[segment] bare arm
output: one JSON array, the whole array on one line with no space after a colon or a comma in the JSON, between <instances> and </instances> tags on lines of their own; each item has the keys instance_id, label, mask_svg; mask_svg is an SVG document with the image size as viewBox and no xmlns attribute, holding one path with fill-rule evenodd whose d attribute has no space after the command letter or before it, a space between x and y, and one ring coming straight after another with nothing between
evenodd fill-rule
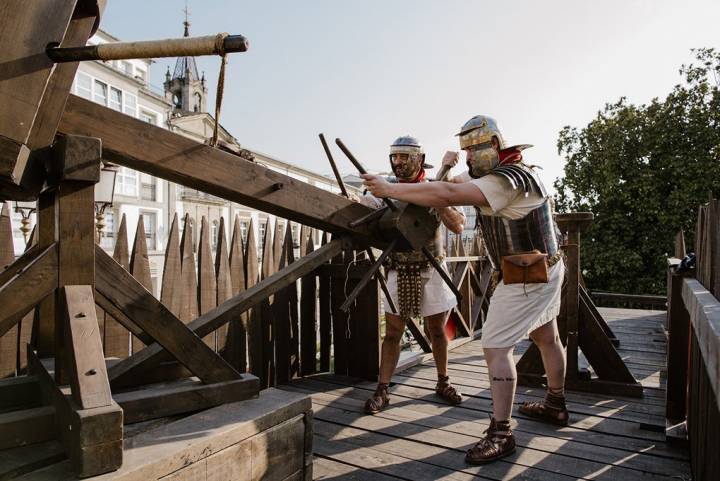
<instances>
[{"instance_id":1,"label":"bare arm","mask_svg":"<svg viewBox=\"0 0 720 481\"><path fill-rule=\"evenodd\" d=\"M446 182L412 183L404 183L390 184L380 176L368 174L363 174L364 184L376 197L384 198L388 197L426 207L441 207L471 205L478 206L487 206L488 202L481 190L471 183L467 182L458 184Z\"/></svg>"},{"instance_id":2,"label":"bare arm","mask_svg":"<svg viewBox=\"0 0 720 481\"><path fill-rule=\"evenodd\" d=\"M441 221L451 232L458 234L462 232L465 226L466 218L463 212L453 207L437 208L437 210Z\"/></svg>"}]
</instances>

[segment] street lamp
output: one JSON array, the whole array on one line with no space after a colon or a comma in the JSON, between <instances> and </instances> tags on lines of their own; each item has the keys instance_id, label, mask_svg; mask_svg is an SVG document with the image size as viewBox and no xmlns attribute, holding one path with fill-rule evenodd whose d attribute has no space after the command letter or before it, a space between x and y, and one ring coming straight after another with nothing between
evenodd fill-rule
<instances>
[{"instance_id":1,"label":"street lamp","mask_svg":"<svg viewBox=\"0 0 720 481\"><path fill-rule=\"evenodd\" d=\"M27 243L29 234L31 230L30 225L31 221L30 219L30 215L35 212L37 205L35 201L15 201L15 212L20 213L22 217L21 221L21 225L20 229L23 234L26 245Z\"/></svg>"},{"instance_id":2,"label":"street lamp","mask_svg":"<svg viewBox=\"0 0 720 481\"><path fill-rule=\"evenodd\" d=\"M95 199L96 226L98 243L105 225L105 210L108 206L112 206L114 194L115 182L117 171L117 167L113 165L104 164L100 173L100 180L95 186L94 201Z\"/></svg>"}]
</instances>

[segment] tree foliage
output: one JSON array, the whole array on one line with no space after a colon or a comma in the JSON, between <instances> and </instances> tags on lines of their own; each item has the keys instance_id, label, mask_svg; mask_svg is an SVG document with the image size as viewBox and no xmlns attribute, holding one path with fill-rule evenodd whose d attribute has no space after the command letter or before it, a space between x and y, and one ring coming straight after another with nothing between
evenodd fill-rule
<instances>
[{"instance_id":1,"label":"tree foliage","mask_svg":"<svg viewBox=\"0 0 720 481\"><path fill-rule=\"evenodd\" d=\"M720 54L711 49L694 50L695 63L680 67L682 80L665 99L654 98L648 105L632 105L624 98L606 105L588 125L582 129L566 126L559 134L558 151L566 159L565 176L555 182L558 212L591 211L596 217L591 230L583 236L581 264L586 281L591 289L640 294L665 292L666 257L673 254L675 234L682 228L686 234L686 244L690 250L698 205L707 201L709 193L720 194L720 92L717 85L720 74Z\"/></svg>"}]
</instances>

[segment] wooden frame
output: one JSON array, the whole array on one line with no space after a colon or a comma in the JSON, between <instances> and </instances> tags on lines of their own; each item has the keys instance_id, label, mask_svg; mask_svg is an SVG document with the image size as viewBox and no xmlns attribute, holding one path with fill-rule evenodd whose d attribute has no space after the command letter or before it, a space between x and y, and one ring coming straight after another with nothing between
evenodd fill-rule
<instances>
[{"instance_id":1,"label":"wooden frame","mask_svg":"<svg viewBox=\"0 0 720 481\"><path fill-rule=\"evenodd\" d=\"M640 397L644 394L642 385L636 380L616 350L617 339L594 305L583 285L580 269L580 256L579 252L580 232L588 228L592 219L592 214L582 213L557 215L557 221L562 231L567 233L568 243L560 248L565 252L566 272L566 280L563 290L561 312L558 318L558 325L561 340L566 347L567 361L565 387L569 390L593 392ZM518 383L522 385L535 386L547 385L539 349L533 343L517 363ZM592 378L588 370L580 367L578 361L578 351L582 351L585 357L596 373L597 377Z\"/></svg>"}]
</instances>

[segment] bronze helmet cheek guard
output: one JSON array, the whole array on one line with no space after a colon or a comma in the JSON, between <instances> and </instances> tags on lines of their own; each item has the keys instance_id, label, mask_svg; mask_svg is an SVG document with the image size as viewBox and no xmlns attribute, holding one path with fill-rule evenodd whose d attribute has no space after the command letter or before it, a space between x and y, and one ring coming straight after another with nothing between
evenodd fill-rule
<instances>
[{"instance_id":1,"label":"bronze helmet cheek guard","mask_svg":"<svg viewBox=\"0 0 720 481\"><path fill-rule=\"evenodd\" d=\"M494 168L498 166L499 162L499 152L491 146L490 147L474 150L470 150L468 153L468 158L467 162L469 175L473 178L479 178Z\"/></svg>"}]
</instances>

